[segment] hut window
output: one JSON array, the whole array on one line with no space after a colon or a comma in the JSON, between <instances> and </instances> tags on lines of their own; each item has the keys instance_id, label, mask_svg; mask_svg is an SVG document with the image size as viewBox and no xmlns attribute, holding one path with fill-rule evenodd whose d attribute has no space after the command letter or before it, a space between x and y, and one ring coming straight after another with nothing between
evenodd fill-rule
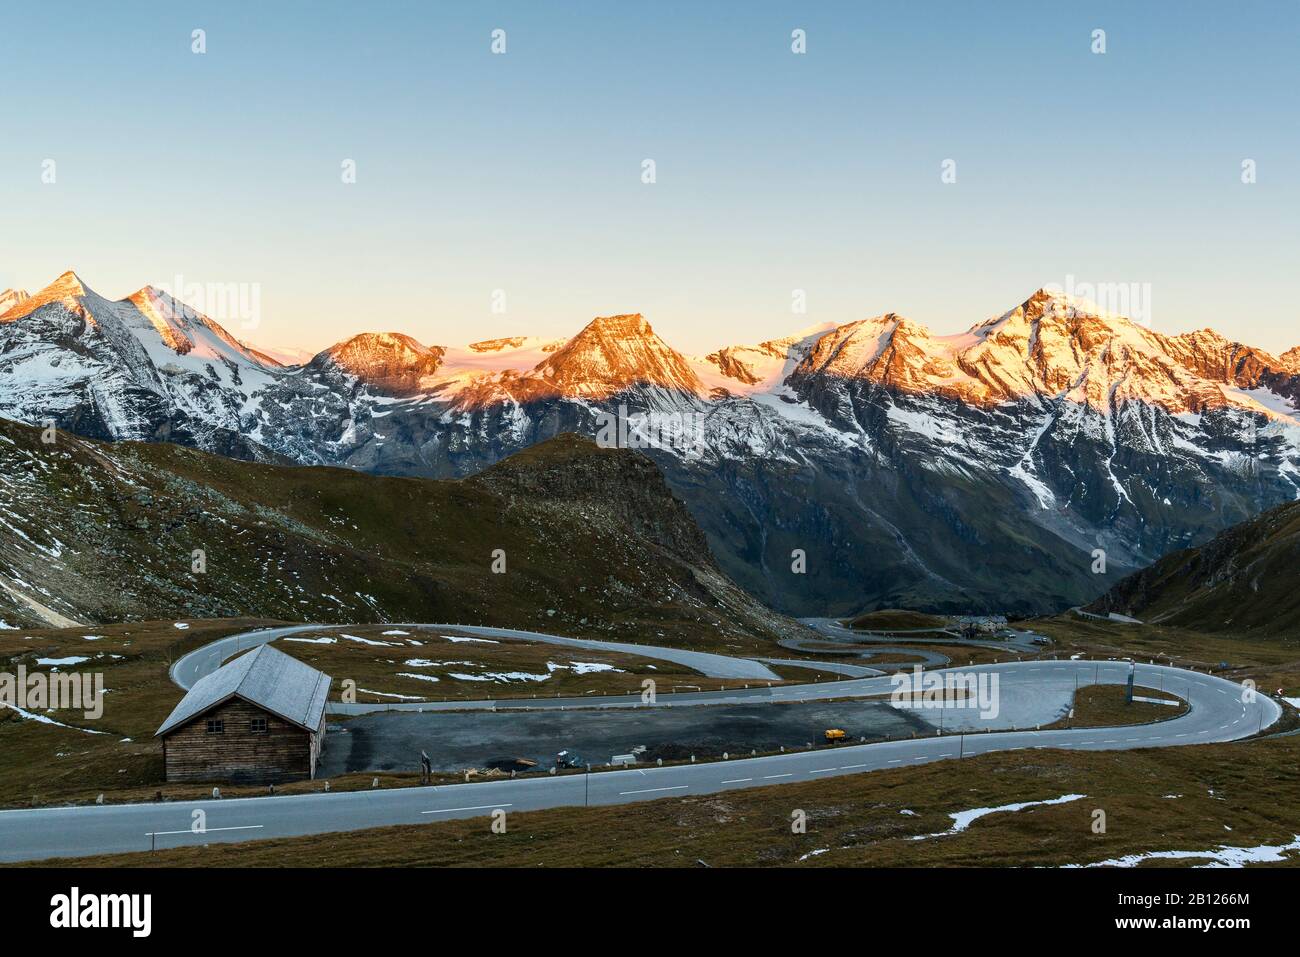
<instances>
[{"instance_id":1,"label":"hut window","mask_svg":"<svg viewBox=\"0 0 1300 957\"><path fill-rule=\"evenodd\" d=\"M263 717L253 717L250 722L250 729L253 734L263 734L267 733L267 720Z\"/></svg>"},{"instance_id":2,"label":"hut window","mask_svg":"<svg viewBox=\"0 0 1300 957\"><path fill-rule=\"evenodd\" d=\"M221 719L208 719L206 729L208 734L224 734L224 721Z\"/></svg>"}]
</instances>

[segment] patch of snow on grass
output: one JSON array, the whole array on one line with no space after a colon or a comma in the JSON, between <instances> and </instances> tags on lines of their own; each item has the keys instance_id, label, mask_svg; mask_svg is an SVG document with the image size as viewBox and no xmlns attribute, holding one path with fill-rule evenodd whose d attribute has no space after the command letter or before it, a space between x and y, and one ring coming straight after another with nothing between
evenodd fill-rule
<instances>
[{"instance_id":1,"label":"patch of snow on grass","mask_svg":"<svg viewBox=\"0 0 1300 957\"><path fill-rule=\"evenodd\" d=\"M1238 868L1255 863L1273 863L1286 861L1288 853L1300 850L1300 835L1296 835L1294 840L1287 844L1271 846L1241 847L1221 846L1214 849L1199 851L1155 851L1133 854L1083 865L1064 865L1069 868L1092 867L1133 867L1147 860L1176 860L1201 859L1207 862L1196 866L1211 868Z\"/></svg>"},{"instance_id":2,"label":"patch of snow on grass","mask_svg":"<svg viewBox=\"0 0 1300 957\"><path fill-rule=\"evenodd\" d=\"M89 734L101 735L109 733L69 725L59 722L47 716L27 711L0 699L0 707L4 707L14 711L22 718L35 721L39 723L80 731Z\"/></svg>"},{"instance_id":3,"label":"patch of snow on grass","mask_svg":"<svg viewBox=\"0 0 1300 957\"><path fill-rule=\"evenodd\" d=\"M623 669L619 669L610 664L600 663L578 662L574 661L567 664L561 664L553 662L547 662L548 671L553 672L559 670L570 670L579 675L592 673L607 672L623 673Z\"/></svg>"},{"instance_id":4,"label":"patch of snow on grass","mask_svg":"<svg viewBox=\"0 0 1300 957\"><path fill-rule=\"evenodd\" d=\"M507 683L516 681L535 682L550 680L551 674L536 674L524 672L488 672L481 675L471 675L460 673L450 673L450 677L460 680L471 681L485 681Z\"/></svg>"},{"instance_id":5,"label":"patch of snow on grass","mask_svg":"<svg viewBox=\"0 0 1300 957\"><path fill-rule=\"evenodd\" d=\"M370 639L345 633L341 633L341 637L359 643L372 646L392 646L398 643L387 642Z\"/></svg>"},{"instance_id":6,"label":"patch of snow on grass","mask_svg":"<svg viewBox=\"0 0 1300 957\"><path fill-rule=\"evenodd\" d=\"M979 808L949 814L955 823L949 830L926 835L914 835L911 840L920 840L956 834L966 830L976 820L995 813L1016 812L1030 807L1056 805L1073 802L1087 796L1082 794L1068 794L1057 798L1038 801L1021 802L990 808Z\"/></svg>"}]
</instances>

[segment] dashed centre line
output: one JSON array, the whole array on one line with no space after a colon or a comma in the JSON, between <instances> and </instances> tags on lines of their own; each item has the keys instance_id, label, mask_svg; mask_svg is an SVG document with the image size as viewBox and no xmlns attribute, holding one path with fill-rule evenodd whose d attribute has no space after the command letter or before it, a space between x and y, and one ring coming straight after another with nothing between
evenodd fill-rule
<instances>
[{"instance_id":1,"label":"dashed centre line","mask_svg":"<svg viewBox=\"0 0 1300 957\"><path fill-rule=\"evenodd\" d=\"M200 836L207 833L223 831L232 831L264 828L264 825L231 826L223 827L205 828L201 831L195 831L189 829L155 832L146 832L145 837L185 834L195 834Z\"/></svg>"},{"instance_id":2,"label":"dashed centre line","mask_svg":"<svg viewBox=\"0 0 1300 957\"><path fill-rule=\"evenodd\" d=\"M498 809L514 806L511 804L501 803L503 804L493 804L444 809L430 810L420 812L423 814L433 814L488 809Z\"/></svg>"}]
</instances>

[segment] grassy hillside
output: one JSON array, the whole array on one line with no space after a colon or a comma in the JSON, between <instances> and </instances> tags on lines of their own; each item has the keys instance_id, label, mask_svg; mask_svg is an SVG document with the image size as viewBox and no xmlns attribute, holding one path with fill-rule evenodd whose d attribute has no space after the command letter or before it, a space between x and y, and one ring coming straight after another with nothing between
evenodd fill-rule
<instances>
[{"instance_id":1,"label":"grassy hillside","mask_svg":"<svg viewBox=\"0 0 1300 957\"><path fill-rule=\"evenodd\" d=\"M252 617L321 622L439 621L524 627L573 635L740 650L768 649L776 637L801 630L748 597L717 569L699 530L648 458L567 435L538 445L470 479L446 481L374 476L343 469L250 464L168 444L104 444L61 433L48 445L34 428L0 419L0 619L12 626L122 621L131 619ZM201 550L204 567L195 571L196 550Z\"/></svg>"},{"instance_id":2,"label":"grassy hillside","mask_svg":"<svg viewBox=\"0 0 1300 957\"><path fill-rule=\"evenodd\" d=\"M67 801L90 801L101 791L119 800L152 799L164 779L161 745L152 735L184 694L169 678L168 666L186 652L228 634L275 623L251 619L229 619L221 621L141 622L76 629L24 629L0 631L0 671L14 674L20 666L31 672L52 670L40 660L59 660L58 671L103 674L103 715L87 718L83 710L64 708L42 714L43 721L0 706L0 807L49 804Z\"/></svg>"},{"instance_id":3,"label":"grassy hillside","mask_svg":"<svg viewBox=\"0 0 1300 957\"><path fill-rule=\"evenodd\" d=\"M902 609L881 609L859 615L846 622L848 626L856 629L878 631L911 631L927 629L942 629L951 622L947 617Z\"/></svg>"},{"instance_id":4,"label":"grassy hillside","mask_svg":"<svg viewBox=\"0 0 1300 957\"><path fill-rule=\"evenodd\" d=\"M357 683L356 702L391 703L395 700L494 700L598 694L641 694L644 680L651 677L665 692L682 685L685 691L735 686L735 680L706 677L685 665L623 652L570 648L550 643L512 638L463 637L456 628L425 628L409 625L399 629L386 625L353 625L321 628L278 640L276 648L337 678L345 676ZM342 701L344 686L338 679L330 690L330 700ZM805 681L812 673L802 672ZM5 644L0 638L0 655Z\"/></svg>"},{"instance_id":5,"label":"grassy hillside","mask_svg":"<svg viewBox=\"0 0 1300 957\"><path fill-rule=\"evenodd\" d=\"M1277 507L1247 522L1232 527L1200 547L1178 551L1119 582L1089 609L1101 613L1114 611L1148 621L1180 626L1210 633L1227 632L1258 637L1296 636L1300 625L1300 501Z\"/></svg>"}]
</instances>

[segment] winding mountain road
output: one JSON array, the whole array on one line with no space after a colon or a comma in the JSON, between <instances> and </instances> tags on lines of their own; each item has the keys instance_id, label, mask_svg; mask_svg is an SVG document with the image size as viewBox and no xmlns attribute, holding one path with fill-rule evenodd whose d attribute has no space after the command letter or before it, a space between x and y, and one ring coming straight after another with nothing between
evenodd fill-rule
<instances>
[{"instance_id":1,"label":"winding mountain road","mask_svg":"<svg viewBox=\"0 0 1300 957\"><path fill-rule=\"evenodd\" d=\"M681 664L710 677L758 681L780 681L780 677L764 664L754 660L711 653L630 643L571 638L515 629L449 624L428 624L398 623L385 626L394 629L412 628L443 629L487 639L519 639L585 649L624 653ZM187 691L201 677L214 671L241 651L288 636L310 631L333 630L350 626L307 624L254 630L221 638L188 653L176 661L169 670L172 680ZM379 707L396 709L395 705Z\"/></svg>"},{"instance_id":2,"label":"winding mountain road","mask_svg":"<svg viewBox=\"0 0 1300 957\"><path fill-rule=\"evenodd\" d=\"M1238 740L1271 726L1283 713L1277 701L1215 676L1158 665L1136 665L1136 680L1141 685L1162 687L1190 701L1190 709L1181 716L1154 724L1084 729L1021 730L935 736L715 762L441 786L179 802L0 810L0 861L20 861L306 835L440 820L583 804L608 805L819 779L1002 751L1051 748L1094 750L1117 750ZM934 725L946 719L948 727L1033 727L1043 715L1055 715L1079 683L1121 684L1129 675L1127 661L1022 661L966 668L961 672L999 676L998 714L988 717L964 708L917 712ZM723 700L806 700L888 693L894 688L891 677L853 678L826 684L659 696L653 706L624 698L575 700L567 707L653 707L708 704ZM176 681L185 687L249 644L320 626L297 626L232 636L190 653L172 667ZM622 650L679 661L702 653L625 644ZM738 675L755 673L745 659L725 659L708 667L735 668ZM191 825L198 810L205 812L206 831L195 833ZM506 636L539 638L532 633L485 629Z\"/></svg>"}]
</instances>

